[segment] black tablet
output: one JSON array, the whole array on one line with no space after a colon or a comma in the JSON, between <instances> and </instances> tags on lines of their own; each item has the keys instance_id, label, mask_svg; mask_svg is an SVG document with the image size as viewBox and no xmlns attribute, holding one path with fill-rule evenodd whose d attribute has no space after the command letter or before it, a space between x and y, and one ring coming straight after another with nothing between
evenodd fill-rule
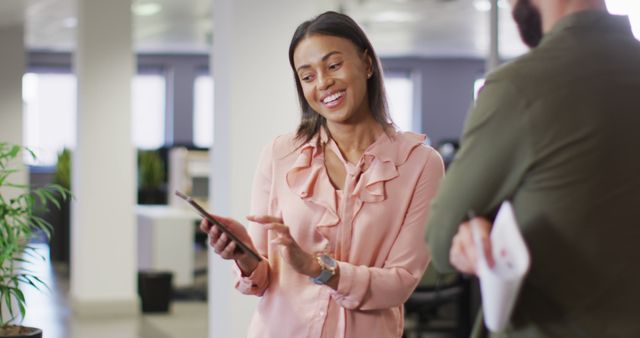
<instances>
[{"instance_id":1,"label":"black tablet","mask_svg":"<svg viewBox=\"0 0 640 338\"><path fill-rule=\"evenodd\" d=\"M262 257L249 246L244 243L240 240L224 225L215 219L203 208L191 197L178 191L174 191L176 195L183 199L193 207L200 216L207 220L212 224L214 224L230 238L236 243L239 249L247 253L256 259L256 260L261 261Z\"/></svg>"}]
</instances>

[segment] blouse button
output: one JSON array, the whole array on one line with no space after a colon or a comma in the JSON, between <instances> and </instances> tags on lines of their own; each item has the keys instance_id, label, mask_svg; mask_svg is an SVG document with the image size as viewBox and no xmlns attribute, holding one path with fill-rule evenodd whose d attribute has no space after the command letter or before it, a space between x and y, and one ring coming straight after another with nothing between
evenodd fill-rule
<instances>
[{"instance_id":1,"label":"blouse button","mask_svg":"<svg viewBox=\"0 0 640 338\"><path fill-rule=\"evenodd\" d=\"M307 193L308 192L305 191L301 192L301 196L304 197L308 196L307 195Z\"/></svg>"}]
</instances>

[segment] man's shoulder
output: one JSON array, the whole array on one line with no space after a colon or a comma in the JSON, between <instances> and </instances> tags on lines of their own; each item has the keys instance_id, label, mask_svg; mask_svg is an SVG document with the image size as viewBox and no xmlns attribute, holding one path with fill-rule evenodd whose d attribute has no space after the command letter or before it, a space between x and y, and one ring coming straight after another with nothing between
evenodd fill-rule
<instances>
[{"instance_id":1,"label":"man's shoulder","mask_svg":"<svg viewBox=\"0 0 640 338\"><path fill-rule=\"evenodd\" d=\"M494 81L501 81L518 82L524 80L532 74L540 65L542 57L538 51L531 51L525 54L507 62L498 67L487 76L487 81L491 80Z\"/></svg>"},{"instance_id":2,"label":"man's shoulder","mask_svg":"<svg viewBox=\"0 0 640 338\"><path fill-rule=\"evenodd\" d=\"M551 48L536 48L523 55L505 63L487 75L486 80L486 84L491 84L507 95L517 95L519 101L530 101L543 96L543 93L548 90L550 81L561 82L567 78L562 75L567 72L565 61L566 56L553 55L556 51Z\"/></svg>"}]
</instances>

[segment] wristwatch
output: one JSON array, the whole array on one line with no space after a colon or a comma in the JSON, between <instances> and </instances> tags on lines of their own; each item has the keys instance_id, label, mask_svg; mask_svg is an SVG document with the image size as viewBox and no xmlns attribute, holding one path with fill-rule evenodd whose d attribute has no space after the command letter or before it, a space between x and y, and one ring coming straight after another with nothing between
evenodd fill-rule
<instances>
[{"instance_id":1,"label":"wristwatch","mask_svg":"<svg viewBox=\"0 0 640 338\"><path fill-rule=\"evenodd\" d=\"M315 256L321 268L321 271L319 275L315 277L309 277L315 284L324 285L335 275L337 267L337 263L334 259L329 256L325 254L320 254Z\"/></svg>"}]
</instances>

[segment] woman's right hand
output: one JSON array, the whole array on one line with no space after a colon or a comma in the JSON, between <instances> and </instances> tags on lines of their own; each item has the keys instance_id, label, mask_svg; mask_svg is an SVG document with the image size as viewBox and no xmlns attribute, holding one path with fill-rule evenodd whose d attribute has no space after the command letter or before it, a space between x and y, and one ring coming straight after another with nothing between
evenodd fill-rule
<instances>
[{"instance_id":1,"label":"woman's right hand","mask_svg":"<svg viewBox=\"0 0 640 338\"><path fill-rule=\"evenodd\" d=\"M209 242L213 249L221 258L229 260L231 259L235 260L245 276L249 275L254 271L258 264L254 258L245 252L217 226L204 219L200 222L200 229L209 235ZM221 223L241 241L256 251L250 236L244 226L233 219L210 214L216 220Z\"/></svg>"}]
</instances>

